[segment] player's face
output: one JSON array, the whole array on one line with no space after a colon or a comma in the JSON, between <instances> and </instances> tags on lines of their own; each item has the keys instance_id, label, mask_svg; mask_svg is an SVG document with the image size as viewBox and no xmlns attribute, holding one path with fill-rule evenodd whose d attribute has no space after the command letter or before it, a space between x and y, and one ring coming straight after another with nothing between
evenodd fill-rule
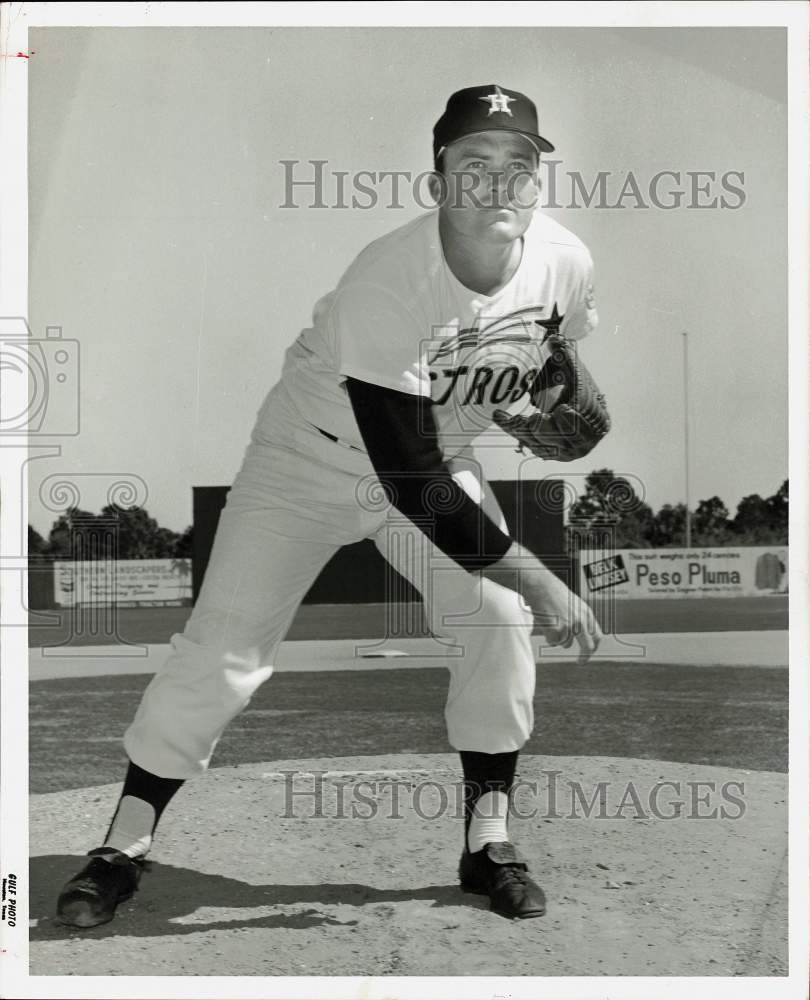
<instances>
[{"instance_id":1,"label":"player's face","mask_svg":"<svg viewBox=\"0 0 810 1000\"><path fill-rule=\"evenodd\" d=\"M538 153L530 141L517 133L490 131L468 136L452 144L445 150L443 160L443 182L440 199L440 209L449 225L460 234L487 242L506 243L519 238L529 226L539 196Z\"/></svg>"}]
</instances>

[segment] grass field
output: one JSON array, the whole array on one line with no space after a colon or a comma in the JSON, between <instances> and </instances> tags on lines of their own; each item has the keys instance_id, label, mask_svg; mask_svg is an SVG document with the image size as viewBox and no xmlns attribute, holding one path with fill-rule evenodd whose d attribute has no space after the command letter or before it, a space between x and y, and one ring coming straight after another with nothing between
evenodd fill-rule
<instances>
[{"instance_id":1,"label":"grass field","mask_svg":"<svg viewBox=\"0 0 810 1000\"><path fill-rule=\"evenodd\" d=\"M786 629L788 625L788 600L786 595L732 599L716 598L673 600L629 600L615 602L615 626L610 630L619 635L656 632L691 632ZM186 607L117 609L114 622L86 613L67 611L34 613L29 629L29 646L34 647L64 645L95 645L121 641L135 643L167 643L174 632L182 631L191 609ZM288 635L289 639L334 639L379 637L385 634L387 607L380 604L302 605ZM57 624L45 625L40 619L46 614L55 618ZM603 620L604 610L597 604L594 608Z\"/></svg>"},{"instance_id":2,"label":"grass field","mask_svg":"<svg viewBox=\"0 0 810 1000\"><path fill-rule=\"evenodd\" d=\"M781 669L644 666L609 663L580 668L554 665L539 667L535 709L538 722L525 752L554 755L588 755L654 759L786 772L787 768L788 671ZM449 752L442 715L448 675L442 669L415 669L278 674L261 688L246 711L228 727L214 756L213 767L294 758ZM126 759L120 742L149 678L145 675L44 680L30 685L30 791L38 793L121 781Z\"/></svg>"}]
</instances>

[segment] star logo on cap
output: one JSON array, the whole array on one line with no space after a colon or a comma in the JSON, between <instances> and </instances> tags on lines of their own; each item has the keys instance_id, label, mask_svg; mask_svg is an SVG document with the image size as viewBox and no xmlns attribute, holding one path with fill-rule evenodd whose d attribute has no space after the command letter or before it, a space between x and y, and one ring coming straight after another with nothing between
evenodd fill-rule
<instances>
[{"instance_id":1,"label":"star logo on cap","mask_svg":"<svg viewBox=\"0 0 810 1000\"><path fill-rule=\"evenodd\" d=\"M495 113L502 113L507 114L512 118L512 112L509 107L509 103L517 100L501 92L500 88L496 84L495 92L485 96L480 97L479 100L489 102L490 106L487 115L488 117Z\"/></svg>"}]
</instances>

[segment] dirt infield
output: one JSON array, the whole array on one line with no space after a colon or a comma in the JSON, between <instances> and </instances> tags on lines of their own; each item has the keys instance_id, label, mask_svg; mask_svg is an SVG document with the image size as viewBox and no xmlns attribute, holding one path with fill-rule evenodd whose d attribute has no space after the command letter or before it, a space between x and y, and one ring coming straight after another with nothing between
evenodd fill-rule
<instances>
[{"instance_id":1,"label":"dirt infield","mask_svg":"<svg viewBox=\"0 0 810 1000\"><path fill-rule=\"evenodd\" d=\"M56 888L75 871L114 805L119 785L35 795L31 801L31 975L406 975L565 976L588 975L779 976L787 974L787 822L785 774L705 766L598 757L522 756L518 805L525 818L513 820L512 833L549 897L549 911L543 918L513 923L489 912L486 899L461 893L454 876L462 837L457 805L456 756L447 754L301 759L221 768L185 785L167 813L140 892L111 923L87 932L71 931L55 923L52 916ZM663 780L656 810L663 817L682 807L680 818L659 818L651 808L652 789ZM588 818L574 795L571 782L595 803ZM736 782L737 805L719 793L725 782ZM321 816L315 815L313 791L322 788ZM696 818L724 806L728 818ZM395 801L391 779L401 781ZM626 804L630 783L637 799Z\"/></svg>"}]
</instances>

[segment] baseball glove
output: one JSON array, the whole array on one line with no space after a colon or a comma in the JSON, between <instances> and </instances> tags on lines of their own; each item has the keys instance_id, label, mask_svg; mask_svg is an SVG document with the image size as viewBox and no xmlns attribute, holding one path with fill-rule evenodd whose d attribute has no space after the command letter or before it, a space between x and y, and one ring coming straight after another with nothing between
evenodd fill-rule
<instances>
[{"instance_id":1,"label":"baseball glove","mask_svg":"<svg viewBox=\"0 0 810 1000\"><path fill-rule=\"evenodd\" d=\"M557 335L551 335L545 342L552 350L531 393L532 402L542 407L529 414L511 415L504 410L496 410L493 415L494 423L518 441L518 451L523 452L524 447L538 457L563 461L572 461L587 455L608 432L611 424L604 397L584 364L577 356L574 344Z\"/></svg>"}]
</instances>

